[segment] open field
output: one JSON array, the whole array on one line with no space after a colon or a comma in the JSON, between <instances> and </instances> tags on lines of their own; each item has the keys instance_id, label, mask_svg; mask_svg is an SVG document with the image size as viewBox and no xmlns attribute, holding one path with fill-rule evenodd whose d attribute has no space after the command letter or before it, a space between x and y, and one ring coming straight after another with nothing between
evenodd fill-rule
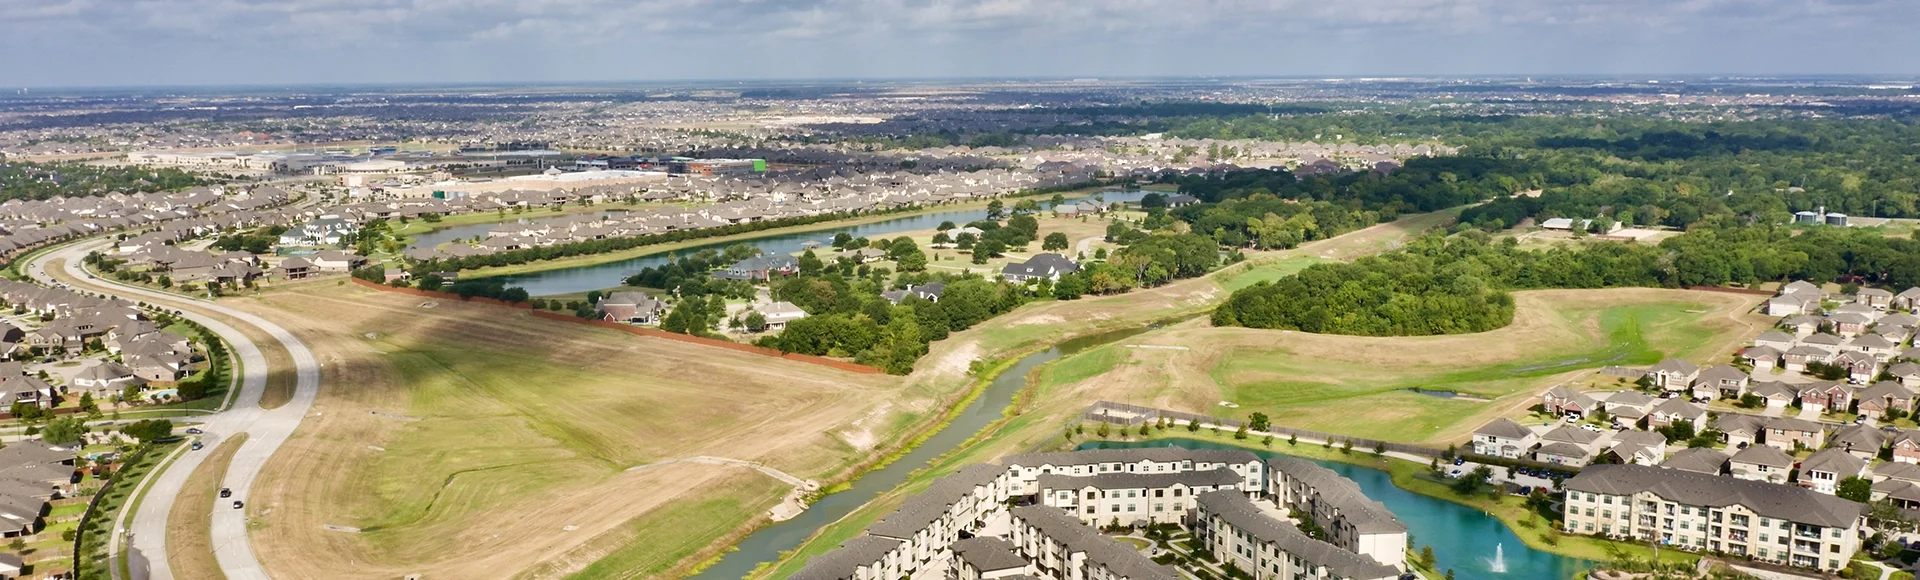
<instances>
[{"instance_id":1,"label":"open field","mask_svg":"<svg viewBox=\"0 0 1920 580\"><path fill-rule=\"evenodd\" d=\"M1196 323L1147 333L1126 341L1130 344L1181 345L1191 350L1133 348L1116 343L1078 355L1047 369L1042 381L1084 394L1082 400L1101 399L1239 417L1263 411L1279 425L1372 438L1437 444L1458 441L1485 420L1533 404L1537 393L1580 372L1608 365L1647 365L1672 355L1703 363L1726 361L1737 347L1770 325L1769 318L1748 313L1761 297L1721 293L1648 289L1534 291L1514 293L1517 305L1514 324L1486 333L1427 337L1363 337L1238 328L1212 328ZM1421 395L1414 388L1469 394L1492 401ZM1217 401L1235 402L1237 409L1220 408Z\"/></svg>"},{"instance_id":2,"label":"open field","mask_svg":"<svg viewBox=\"0 0 1920 580\"><path fill-rule=\"evenodd\" d=\"M221 442L195 470L176 497L174 507L170 513L167 532L169 565L177 577L188 578L224 579L225 575L215 560L210 532L211 528L211 509L223 509L218 494L221 478L235 454L247 438L247 434L241 433Z\"/></svg>"},{"instance_id":3,"label":"open field","mask_svg":"<svg viewBox=\"0 0 1920 580\"><path fill-rule=\"evenodd\" d=\"M827 480L842 474L939 407L938 392L902 388L894 377L852 374L766 357L537 319L522 311L376 292L353 286L313 286L229 302L271 317L310 343L328 375L313 413L273 459L253 491L255 548L275 577L390 578L418 572L437 577L563 576L583 570L601 557L652 570L667 570L703 559L713 541L736 532L777 503L786 490L775 481L740 467L683 463L630 472L628 467L701 454L760 462L803 478ZM650 523L686 521L694 515L678 509L686 500L715 508L701 513L702 526L675 527L677 544L647 534ZM357 528L359 533L326 530L327 525Z\"/></svg>"}]
</instances>

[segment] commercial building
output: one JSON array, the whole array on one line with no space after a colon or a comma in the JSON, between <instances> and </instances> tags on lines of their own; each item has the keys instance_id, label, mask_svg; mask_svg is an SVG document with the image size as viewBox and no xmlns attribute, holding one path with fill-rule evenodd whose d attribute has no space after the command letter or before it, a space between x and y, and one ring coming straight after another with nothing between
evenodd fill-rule
<instances>
[{"instance_id":1,"label":"commercial building","mask_svg":"<svg viewBox=\"0 0 1920 580\"><path fill-rule=\"evenodd\" d=\"M1563 509L1565 532L1647 541L1695 551L1717 551L1758 560L1832 572L1843 568L1860 547L1865 505L1795 486L1638 465L1593 465L1566 482L1567 497Z\"/></svg>"}]
</instances>

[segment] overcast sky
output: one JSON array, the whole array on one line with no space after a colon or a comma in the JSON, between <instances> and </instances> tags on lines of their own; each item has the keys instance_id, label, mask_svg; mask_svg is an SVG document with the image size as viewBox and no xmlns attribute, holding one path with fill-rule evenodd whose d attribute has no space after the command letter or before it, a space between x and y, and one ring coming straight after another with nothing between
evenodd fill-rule
<instances>
[{"instance_id":1,"label":"overcast sky","mask_svg":"<svg viewBox=\"0 0 1920 580\"><path fill-rule=\"evenodd\" d=\"M138 85L957 77L1290 76L1641 74L1920 74L1920 0L400 0L0 0L0 86L119 86Z\"/></svg>"}]
</instances>

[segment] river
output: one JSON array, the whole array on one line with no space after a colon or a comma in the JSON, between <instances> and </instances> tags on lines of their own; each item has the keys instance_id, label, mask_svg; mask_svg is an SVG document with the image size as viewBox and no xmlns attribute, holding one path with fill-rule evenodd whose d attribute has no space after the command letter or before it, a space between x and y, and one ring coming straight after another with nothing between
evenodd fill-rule
<instances>
[{"instance_id":1,"label":"river","mask_svg":"<svg viewBox=\"0 0 1920 580\"><path fill-rule=\"evenodd\" d=\"M1460 504L1408 491L1395 486L1386 471L1356 465L1308 458L1356 482L1367 497L1381 502L1406 524L1416 545L1433 547L1439 571L1453 569L1456 580L1553 580L1570 578L1592 566L1589 562L1533 549L1527 546L1500 520L1479 510ZM1265 457L1277 456L1281 453L1200 440L1174 439L1149 442L1088 442L1080 448L1120 448L1176 446L1194 449L1244 449ZM1497 546L1503 554L1505 573L1497 573L1492 569Z\"/></svg>"},{"instance_id":2,"label":"river","mask_svg":"<svg viewBox=\"0 0 1920 580\"><path fill-rule=\"evenodd\" d=\"M822 225L819 230L768 235L742 240L710 243L595 265L562 268L494 277L508 286L518 286L535 296L576 293L618 286L629 276L644 268L665 264L672 256L690 254L705 249L722 249L731 245L745 243L771 253L794 253L802 251L806 242L829 243L836 234L844 232L856 237L874 238L907 232L933 229L946 220L961 224L986 219L987 210L983 207L932 212L895 218L851 226ZM414 236L413 247L432 247L452 240L486 236L499 223L488 223L451 227ZM1105 203L1137 201L1151 191L1134 190L1130 191L1102 191L1065 197L1069 203L1096 197Z\"/></svg>"},{"instance_id":3,"label":"river","mask_svg":"<svg viewBox=\"0 0 1920 580\"><path fill-rule=\"evenodd\" d=\"M980 396L966 406L953 421L909 452L884 468L864 474L852 483L851 489L826 496L793 519L773 524L755 531L737 545L737 551L726 553L719 562L693 577L698 580L738 580L749 574L761 563L778 560L782 552L794 549L814 533L905 482L914 471L959 446L989 424L998 419L1026 384L1027 373L1036 367L1070 354L1142 333L1151 328L1143 327L1068 340L1044 351L1026 356L996 376Z\"/></svg>"}]
</instances>

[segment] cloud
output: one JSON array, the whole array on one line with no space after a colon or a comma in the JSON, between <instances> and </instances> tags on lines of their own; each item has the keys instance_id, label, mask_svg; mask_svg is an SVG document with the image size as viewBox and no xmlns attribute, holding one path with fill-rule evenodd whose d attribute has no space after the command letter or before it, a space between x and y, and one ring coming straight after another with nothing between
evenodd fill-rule
<instances>
[{"instance_id":1,"label":"cloud","mask_svg":"<svg viewBox=\"0 0 1920 580\"><path fill-rule=\"evenodd\" d=\"M598 78L758 77L818 73L828 76L939 76L955 74L1301 74L1407 72L1453 73L1572 73L1622 69L1662 72L1684 62L1705 72L1822 72L1795 68L1825 63L1857 70L1911 72L1914 65L1882 53L1912 52L1917 41L1903 26L1920 20L1920 2L1902 0L903 0L0 0L0 48L17 57L0 61L0 77L52 84L97 84L162 75L204 82L382 79L457 80L439 71L479 71L471 59L540 64L545 74Z\"/></svg>"}]
</instances>

